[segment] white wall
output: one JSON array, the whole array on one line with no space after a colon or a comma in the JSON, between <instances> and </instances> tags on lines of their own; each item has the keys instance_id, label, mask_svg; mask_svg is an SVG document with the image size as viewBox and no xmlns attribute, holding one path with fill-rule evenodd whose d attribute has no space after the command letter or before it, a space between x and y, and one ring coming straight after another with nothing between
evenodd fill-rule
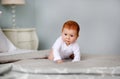
<instances>
[{"instance_id":1,"label":"white wall","mask_svg":"<svg viewBox=\"0 0 120 79\"><path fill-rule=\"evenodd\" d=\"M36 12L36 24L37 30L39 34L40 44L40 49L44 49L51 48L52 45L58 36L60 35L62 26L64 22L70 19L77 21L80 24L81 28L80 37L78 40L79 43L81 48L81 52L86 53L120 53L119 50L120 52L120 0L36 0L35 4Z\"/></svg>"}]
</instances>

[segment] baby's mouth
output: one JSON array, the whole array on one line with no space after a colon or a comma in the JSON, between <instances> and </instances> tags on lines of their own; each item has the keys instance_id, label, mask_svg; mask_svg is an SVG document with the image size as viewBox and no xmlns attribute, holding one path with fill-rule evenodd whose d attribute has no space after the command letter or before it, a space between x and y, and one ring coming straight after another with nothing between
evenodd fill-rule
<instances>
[{"instance_id":1,"label":"baby's mouth","mask_svg":"<svg viewBox=\"0 0 120 79\"><path fill-rule=\"evenodd\" d=\"M68 43L71 42L66 40L67 44Z\"/></svg>"},{"instance_id":2,"label":"baby's mouth","mask_svg":"<svg viewBox=\"0 0 120 79\"><path fill-rule=\"evenodd\" d=\"M70 41L66 41L66 44L70 44Z\"/></svg>"}]
</instances>

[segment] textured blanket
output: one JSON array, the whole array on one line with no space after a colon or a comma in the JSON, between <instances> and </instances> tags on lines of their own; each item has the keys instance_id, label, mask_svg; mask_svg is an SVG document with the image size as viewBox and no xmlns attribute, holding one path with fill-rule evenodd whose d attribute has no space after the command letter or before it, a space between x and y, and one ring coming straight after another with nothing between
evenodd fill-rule
<instances>
[{"instance_id":1,"label":"textured blanket","mask_svg":"<svg viewBox=\"0 0 120 79\"><path fill-rule=\"evenodd\" d=\"M1 63L0 70L0 79L62 79L60 78L65 79L67 78L72 79L80 79L78 78L85 79L120 79L120 55L101 55L96 55L82 54L82 60L79 62L74 63L69 60L64 60L64 63L60 64L58 64L54 62L47 59L40 59L35 57L35 58L33 57L34 54L31 55L30 58L28 57L29 55L26 56L29 58L22 59L18 61L10 63L2 64ZM41 57L47 55L49 51L47 50L43 51L40 51L39 53L41 53ZM45 54L43 56L42 52Z\"/></svg>"}]
</instances>

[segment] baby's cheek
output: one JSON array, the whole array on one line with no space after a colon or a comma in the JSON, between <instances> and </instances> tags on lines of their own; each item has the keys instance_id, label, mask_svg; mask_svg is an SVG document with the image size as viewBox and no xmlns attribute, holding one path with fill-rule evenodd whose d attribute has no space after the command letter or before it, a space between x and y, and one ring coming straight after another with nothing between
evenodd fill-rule
<instances>
[{"instance_id":1,"label":"baby's cheek","mask_svg":"<svg viewBox=\"0 0 120 79\"><path fill-rule=\"evenodd\" d=\"M76 39L74 38L72 39L71 40L72 43L76 41Z\"/></svg>"}]
</instances>

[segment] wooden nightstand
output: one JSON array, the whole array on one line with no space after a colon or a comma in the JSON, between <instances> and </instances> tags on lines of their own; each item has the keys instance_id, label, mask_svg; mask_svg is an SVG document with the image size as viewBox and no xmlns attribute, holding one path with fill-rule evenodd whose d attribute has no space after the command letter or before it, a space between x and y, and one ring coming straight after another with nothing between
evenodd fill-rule
<instances>
[{"instance_id":1,"label":"wooden nightstand","mask_svg":"<svg viewBox=\"0 0 120 79\"><path fill-rule=\"evenodd\" d=\"M34 28L18 28L14 29L3 29L4 34L9 38L7 39L10 39L13 44L17 47L23 49L33 49L37 50L38 48L38 46L39 42L38 37L36 33L36 29Z\"/></svg>"}]
</instances>

